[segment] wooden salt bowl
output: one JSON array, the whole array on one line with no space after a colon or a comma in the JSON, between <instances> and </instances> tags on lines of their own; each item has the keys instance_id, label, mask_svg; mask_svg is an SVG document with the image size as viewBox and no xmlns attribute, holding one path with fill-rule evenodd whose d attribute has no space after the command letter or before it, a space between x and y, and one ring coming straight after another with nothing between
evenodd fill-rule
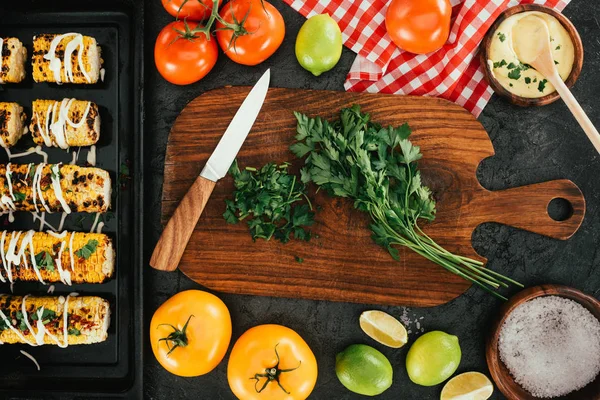
<instances>
[{"instance_id":1,"label":"wooden salt bowl","mask_svg":"<svg viewBox=\"0 0 600 400\"><path fill-rule=\"evenodd\" d=\"M503 305L497 318L494 322L486 344L486 356L488 368L497 387L509 400L539 400L517 384L500 358L498 347L498 342L501 328L505 320L514 309L525 302L534 298L543 296L554 295L574 300L590 311L594 316L600 320L600 301L576 289L567 286L547 284L526 289L518 293ZM600 400L600 374L595 380L583 388L564 396L552 398L560 400Z\"/></svg>"}]
</instances>

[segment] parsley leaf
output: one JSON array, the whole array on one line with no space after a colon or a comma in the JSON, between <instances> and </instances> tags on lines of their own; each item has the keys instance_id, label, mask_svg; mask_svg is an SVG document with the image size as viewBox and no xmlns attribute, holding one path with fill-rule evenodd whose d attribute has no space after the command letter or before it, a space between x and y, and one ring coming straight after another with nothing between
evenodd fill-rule
<instances>
[{"instance_id":1,"label":"parsley leaf","mask_svg":"<svg viewBox=\"0 0 600 400\"><path fill-rule=\"evenodd\" d=\"M530 84L531 82L531 78L529 77L525 77L524 80L526 84Z\"/></svg>"},{"instance_id":2,"label":"parsley leaf","mask_svg":"<svg viewBox=\"0 0 600 400\"><path fill-rule=\"evenodd\" d=\"M502 297L493 290L506 282L516 283L500 275L481 277L480 273L485 272L478 261L455 255L443 249L422 231L419 222L435 220L436 204L430 189L423 184L417 163L422 157L421 149L409 140L410 129L407 123L397 128L391 127L385 128L371 120L369 115L362 112L358 104L348 108L342 109L338 120L331 122L297 113L297 142L291 146L291 151L306 162L301 172L302 182L311 182L334 197L345 197L353 200L354 208L368 214L373 222L370 226L373 240L388 251L392 258L400 261L401 255L398 247L404 246L415 251L452 272L477 284L493 294Z\"/></svg>"},{"instance_id":3,"label":"parsley leaf","mask_svg":"<svg viewBox=\"0 0 600 400\"><path fill-rule=\"evenodd\" d=\"M81 335L81 331L79 329L75 328L69 328L68 331L68 335L79 336Z\"/></svg>"},{"instance_id":4,"label":"parsley leaf","mask_svg":"<svg viewBox=\"0 0 600 400\"><path fill-rule=\"evenodd\" d=\"M554 49L556 50L560 50L561 49L561 45L559 45Z\"/></svg>"},{"instance_id":5,"label":"parsley leaf","mask_svg":"<svg viewBox=\"0 0 600 400\"><path fill-rule=\"evenodd\" d=\"M498 32L497 36L498 36L500 41L503 42L506 40L506 35L504 33L500 32Z\"/></svg>"},{"instance_id":6,"label":"parsley leaf","mask_svg":"<svg viewBox=\"0 0 600 400\"><path fill-rule=\"evenodd\" d=\"M79 258L83 258L86 260L95 252L97 247L99 243L96 239L91 239L83 247L75 252L75 253Z\"/></svg>"},{"instance_id":7,"label":"parsley leaf","mask_svg":"<svg viewBox=\"0 0 600 400\"><path fill-rule=\"evenodd\" d=\"M308 241L311 237L311 233L305 228L314 224L314 213L306 192L307 187L304 181L307 177L306 172L302 173L300 177L288 173L289 164L285 163L281 165L270 163L259 169L248 167L241 171L236 160L228 171L234 180L235 189L233 195L233 199L225 199L226 209L223 216L228 223L233 224L245 220L254 240L261 238L269 241L273 237L285 244L293 238ZM323 168L327 168L330 159L323 157L314 160ZM301 154L307 154L306 147L296 145L295 150ZM308 133L299 132L297 137L307 137ZM334 149L330 148L329 156L336 157Z\"/></svg>"},{"instance_id":8,"label":"parsley leaf","mask_svg":"<svg viewBox=\"0 0 600 400\"><path fill-rule=\"evenodd\" d=\"M26 199L26 195L24 193L18 192L13 192L14 198L15 196L15 201L24 201Z\"/></svg>"},{"instance_id":9,"label":"parsley leaf","mask_svg":"<svg viewBox=\"0 0 600 400\"><path fill-rule=\"evenodd\" d=\"M555 60L554 59L554 64L557 65L559 64L559 62Z\"/></svg>"},{"instance_id":10,"label":"parsley leaf","mask_svg":"<svg viewBox=\"0 0 600 400\"><path fill-rule=\"evenodd\" d=\"M543 81L539 81L538 87L538 91L541 92L542 92L546 89L545 88L547 81L546 79L541 80Z\"/></svg>"},{"instance_id":11,"label":"parsley leaf","mask_svg":"<svg viewBox=\"0 0 600 400\"><path fill-rule=\"evenodd\" d=\"M42 323L45 325L51 322L57 318L55 311L48 309L44 308L42 312ZM32 321L37 321L38 319L38 315L39 309L38 307L38 311L34 312L31 317Z\"/></svg>"},{"instance_id":12,"label":"parsley leaf","mask_svg":"<svg viewBox=\"0 0 600 400\"><path fill-rule=\"evenodd\" d=\"M49 252L45 250L44 250L40 252L35 256L35 261L37 269L41 269L43 268L49 271L54 272L55 270L55 265L54 260Z\"/></svg>"},{"instance_id":13,"label":"parsley leaf","mask_svg":"<svg viewBox=\"0 0 600 400\"><path fill-rule=\"evenodd\" d=\"M503 58L502 60L498 62L494 62L493 65L494 68L499 68L507 65L507 63Z\"/></svg>"},{"instance_id":14,"label":"parsley leaf","mask_svg":"<svg viewBox=\"0 0 600 400\"><path fill-rule=\"evenodd\" d=\"M295 261L299 263L303 263L304 261L304 259L298 256L295 256Z\"/></svg>"},{"instance_id":15,"label":"parsley leaf","mask_svg":"<svg viewBox=\"0 0 600 400\"><path fill-rule=\"evenodd\" d=\"M508 78L515 80L518 80L521 76L521 72L519 68L514 68L516 69L512 69L508 74Z\"/></svg>"}]
</instances>

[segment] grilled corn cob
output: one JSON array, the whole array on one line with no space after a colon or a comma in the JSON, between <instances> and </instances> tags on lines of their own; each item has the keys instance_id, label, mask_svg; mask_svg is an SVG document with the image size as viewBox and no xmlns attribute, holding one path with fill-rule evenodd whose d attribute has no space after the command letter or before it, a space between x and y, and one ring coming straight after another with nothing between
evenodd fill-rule
<instances>
[{"instance_id":1,"label":"grilled corn cob","mask_svg":"<svg viewBox=\"0 0 600 400\"><path fill-rule=\"evenodd\" d=\"M0 144L2 147L9 148L15 144L27 130L25 125L26 115L23 111L23 109L18 103L0 102Z\"/></svg>"},{"instance_id":2,"label":"grilled corn cob","mask_svg":"<svg viewBox=\"0 0 600 400\"><path fill-rule=\"evenodd\" d=\"M101 66L103 61L101 57L101 49L94 38L76 33L69 33L65 34L44 34L34 37L32 63L34 81L39 82L54 82L60 84L64 82L78 84L95 83L99 80Z\"/></svg>"},{"instance_id":3,"label":"grilled corn cob","mask_svg":"<svg viewBox=\"0 0 600 400\"><path fill-rule=\"evenodd\" d=\"M0 84L7 83L20 83L25 77L25 63L27 56L27 50L20 41L19 39L12 37L0 38Z\"/></svg>"},{"instance_id":4,"label":"grilled corn cob","mask_svg":"<svg viewBox=\"0 0 600 400\"><path fill-rule=\"evenodd\" d=\"M37 281L44 283L60 282L70 285L74 283L102 283L113 275L115 257L111 239L104 234L71 232L53 233L37 232L32 230L27 232L17 231L12 232L0 231L0 248L4 252L1 260L0 277L0 282Z\"/></svg>"},{"instance_id":5,"label":"grilled corn cob","mask_svg":"<svg viewBox=\"0 0 600 400\"><path fill-rule=\"evenodd\" d=\"M100 297L90 296L75 297L71 296L43 297L0 295L0 342L6 344L23 343L36 346L44 344L57 345L64 348L68 345L89 344L101 342L107 339L110 320L110 307L108 302ZM67 322L65 327L65 312L67 317Z\"/></svg>"},{"instance_id":6,"label":"grilled corn cob","mask_svg":"<svg viewBox=\"0 0 600 400\"><path fill-rule=\"evenodd\" d=\"M111 194L111 180L108 172L98 168L77 166L68 164L12 164L0 164L0 211L11 211L70 212L105 212L110 208Z\"/></svg>"},{"instance_id":7,"label":"grilled corn cob","mask_svg":"<svg viewBox=\"0 0 600 400\"><path fill-rule=\"evenodd\" d=\"M100 118L97 105L92 102L73 99L63 99L62 101L48 100L35 100L32 104L32 119L30 125L30 130L36 143L42 145L58 147L66 149L72 146L90 146L98 142L100 130Z\"/></svg>"}]
</instances>

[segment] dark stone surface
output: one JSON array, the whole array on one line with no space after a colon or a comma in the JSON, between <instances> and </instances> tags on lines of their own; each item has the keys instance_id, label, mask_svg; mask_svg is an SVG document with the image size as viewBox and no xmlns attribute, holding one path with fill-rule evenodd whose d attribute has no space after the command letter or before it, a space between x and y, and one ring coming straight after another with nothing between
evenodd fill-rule
<instances>
[{"instance_id":1,"label":"dark stone surface","mask_svg":"<svg viewBox=\"0 0 600 400\"><path fill-rule=\"evenodd\" d=\"M570 178L581 188L587 200L587 215L578 233L569 241L557 241L504 226L487 224L478 228L472 237L475 248L488 258L490 268L509 275L529 286L541 283L559 283L573 286L600 297L600 253L596 250L600 242L598 206L600 198L600 158L561 101L541 108L522 109L494 96L480 118L493 142L497 155L483 162L477 172L481 183L489 189L499 189L559 178ZM365 343L374 346L388 356L394 367L394 384L380 399L438 399L442 385L430 388L421 387L409 382L404 365L407 348L393 350L377 344L361 333L357 320L362 311L374 308L382 309L399 318L405 312L426 331L440 329L459 336L464 356L458 372L475 370L487 373L483 345L490 322L501 303L482 291L471 288L466 294L447 304L436 308L407 310L402 307L375 307L366 305L219 294L231 311L233 322L233 342L248 328L260 324L277 322L295 329L311 345L319 364L319 378L311 399L359 399L338 382L334 372L334 355L352 343ZM246 67L235 64L222 54L214 70L202 82L184 87L174 86L161 79L153 65L154 41L160 29L172 20L157 0L147 1L146 22L146 155L147 208L146 251L148 258L161 230L159 219L164 156L169 130L176 117L186 104L206 90L227 85L252 85L267 67L272 67L272 86L283 87L343 90L343 81L355 56L345 48L341 61L334 70L316 78L298 66L294 54L295 38L304 18L278 0L273 1L284 16L287 28L286 39L277 53L259 67ZM151 399L233 399L226 377L227 358L210 374L196 378L179 378L163 370L152 355L149 344L145 343L145 397ZM597 76L600 66L600 2L574 0L565 12L578 28L583 40L586 58L581 76L573 91L594 123L600 126L597 110L600 81ZM179 273L159 273L148 267L145 271L146 329L153 313L160 304L179 291L202 287ZM417 338L416 326L413 322L410 340ZM497 390L492 399L502 399Z\"/></svg>"}]
</instances>

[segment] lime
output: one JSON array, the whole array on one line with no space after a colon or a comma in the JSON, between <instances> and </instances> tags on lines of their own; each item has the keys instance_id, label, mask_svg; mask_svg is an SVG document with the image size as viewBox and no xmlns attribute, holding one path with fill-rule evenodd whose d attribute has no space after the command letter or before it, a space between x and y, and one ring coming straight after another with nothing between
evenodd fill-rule
<instances>
[{"instance_id":1,"label":"lime","mask_svg":"<svg viewBox=\"0 0 600 400\"><path fill-rule=\"evenodd\" d=\"M441 383L447 379L455 372L459 365L461 358L461 351L458 338L441 331L433 331L423 335L416 340L409 350L406 360L406 368L411 381L417 384L425 386L433 386Z\"/></svg>"},{"instance_id":2,"label":"lime","mask_svg":"<svg viewBox=\"0 0 600 400\"><path fill-rule=\"evenodd\" d=\"M375 310L366 311L361 314L359 321L361 329L370 337L380 343L393 348L399 348L407 343L407 332L404 326L396 319L390 315L384 312Z\"/></svg>"},{"instance_id":3,"label":"lime","mask_svg":"<svg viewBox=\"0 0 600 400\"><path fill-rule=\"evenodd\" d=\"M478 372L467 372L454 377L448 381L442 390L440 400L487 400L492 394L494 389L492 383L486 375Z\"/></svg>"},{"instance_id":4,"label":"lime","mask_svg":"<svg viewBox=\"0 0 600 400\"><path fill-rule=\"evenodd\" d=\"M341 383L349 390L356 393L368 396L373 396L381 394L391 386L392 382L393 372L392 367L389 361L382 353L370 346L360 344L356 344L348 347L336 356L336 374Z\"/></svg>"},{"instance_id":5,"label":"lime","mask_svg":"<svg viewBox=\"0 0 600 400\"><path fill-rule=\"evenodd\" d=\"M342 37L340 29L336 21L326 14L322 14L313 16L306 21L301 28L296 39L295 50L296 56L298 61L302 67L311 72L316 76L333 68L338 62L341 56L342 48Z\"/></svg>"}]
</instances>

